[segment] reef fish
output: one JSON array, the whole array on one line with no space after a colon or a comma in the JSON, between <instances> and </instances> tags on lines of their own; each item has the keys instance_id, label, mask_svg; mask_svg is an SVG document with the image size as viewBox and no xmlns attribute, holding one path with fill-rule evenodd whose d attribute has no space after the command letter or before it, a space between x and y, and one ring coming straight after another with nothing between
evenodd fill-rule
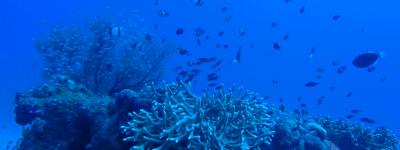
<instances>
[{"instance_id":1,"label":"reef fish","mask_svg":"<svg viewBox=\"0 0 400 150\"><path fill-rule=\"evenodd\" d=\"M367 52L359 55L355 58L353 59L352 63L355 67L360 68L366 68L372 66L372 65L376 64L379 59L379 58L383 56L383 53L381 52Z\"/></svg>"},{"instance_id":2,"label":"reef fish","mask_svg":"<svg viewBox=\"0 0 400 150\"><path fill-rule=\"evenodd\" d=\"M304 85L307 87L314 87L320 84L317 82L310 81L312 82L308 82Z\"/></svg>"}]
</instances>

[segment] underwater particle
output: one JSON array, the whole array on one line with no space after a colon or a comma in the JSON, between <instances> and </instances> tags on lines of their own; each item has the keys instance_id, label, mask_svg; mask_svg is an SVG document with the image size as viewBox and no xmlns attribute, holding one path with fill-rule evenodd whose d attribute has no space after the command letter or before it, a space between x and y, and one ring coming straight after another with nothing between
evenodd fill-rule
<instances>
[{"instance_id":1,"label":"underwater particle","mask_svg":"<svg viewBox=\"0 0 400 150\"><path fill-rule=\"evenodd\" d=\"M284 42L285 41L288 40L289 36L289 34L287 32L283 37Z\"/></svg>"},{"instance_id":2,"label":"underwater particle","mask_svg":"<svg viewBox=\"0 0 400 150\"><path fill-rule=\"evenodd\" d=\"M376 121L371 119L367 117L364 117L360 119L360 121L365 123L372 124L376 123Z\"/></svg>"},{"instance_id":3,"label":"underwater particle","mask_svg":"<svg viewBox=\"0 0 400 150\"><path fill-rule=\"evenodd\" d=\"M155 24L153 28L156 30L158 29L159 25L160 24Z\"/></svg>"},{"instance_id":4,"label":"underwater particle","mask_svg":"<svg viewBox=\"0 0 400 150\"><path fill-rule=\"evenodd\" d=\"M177 34L175 35L179 35L178 36L183 34L185 30L182 28L179 27L177 28L175 33Z\"/></svg>"},{"instance_id":5,"label":"underwater particle","mask_svg":"<svg viewBox=\"0 0 400 150\"><path fill-rule=\"evenodd\" d=\"M183 48L178 48L180 56L181 55L187 56L191 54L189 52L188 49L184 48Z\"/></svg>"},{"instance_id":6,"label":"underwater particle","mask_svg":"<svg viewBox=\"0 0 400 150\"><path fill-rule=\"evenodd\" d=\"M347 93L345 97L348 98L350 98L351 97L353 93L352 92L348 92L350 93Z\"/></svg>"},{"instance_id":7,"label":"underwater particle","mask_svg":"<svg viewBox=\"0 0 400 150\"><path fill-rule=\"evenodd\" d=\"M250 41L249 46L250 48L254 48L254 44L251 42Z\"/></svg>"},{"instance_id":8,"label":"underwater particle","mask_svg":"<svg viewBox=\"0 0 400 150\"><path fill-rule=\"evenodd\" d=\"M367 72L372 72L376 70L376 67L372 66L367 68Z\"/></svg>"},{"instance_id":9,"label":"underwater particle","mask_svg":"<svg viewBox=\"0 0 400 150\"><path fill-rule=\"evenodd\" d=\"M307 87L314 87L320 84L317 82L311 81L309 82L308 82L304 85Z\"/></svg>"},{"instance_id":10,"label":"underwater particle","mask_svg":"<svg viewBox=\"0 0 400 150\"><path fill-rule=\"evenodd\" d=\"M247 33L243 27L242 26L239 30L239 32L238 32L240 36L243 36L247 34Z\"/></svg>"},{"instance_id":11,"label":"underwater particle","mask_svg":"<svg viewBox=\"0 0 400 150\"><path fill-rule=\"evenodd\" d=\"M317 102L317 104L318 106L322 104L323 100L322 99L318 99Z\"/></svg>"},{"instance_id":12,"label":"underwater particle","mask_svg":"<svg viewBox=\"0 0 400 150\"><path fill-rule=\"evenodd\" d=\"M225 12L229 9L225 6L221 8L222 13L223 12Z\"/></svg>"},{"instance_id":13,"label":"underwater particle","mask_svg":"<svg viewBox=\"0 0 400 150\"><path fill-rule=\"evenodd\" d=\"M355 58L353 59L352 64L357 68L366 68L376 64L381 57L383 56L383 52L367 52L365 53L360 54Z\"/></svg>"},{"instance_id":14,"label":"underwater particle","mask_svg":"<svg viewBox=\"0 0 400 150\"><path fill-rule=\"evenodd\" d=\"M271 24L271 28L274 28L279 24L275 21L273 21Z\"/></svg>"},{"instance_id":15,"label":"underwater particle","mask_svg":"<svg viewBox=\"0 0 400 150\"><path fill-rule=\"evenodd\" d=\"M203 28L199 27L195 29L195 36L198 37L203 36L206 32Z\"/></svg>"},{"instance_id":16,"label":"underwater particle","mask_svg":"<svg viewBox=\"0 0 400 150\"><path fill-rule=\"evenodd\" d=\"M232 60L232 64L238 64L240 62L241 58L241 52L242 48L240 47L236 53L236 55L234 59Z\"/></svg>"},{"instance_id":17,"label":"underwater particle","mask_svg":"<svg viewBox=\"0 0 400 150\"><path fill-rule=\"evenodd\" d=\"M121 27L119 26L115 26L109 29L109 35L113 37L120 37L121 35Z\"/></svg>"},{"instance_id":18,"label":"underwater particle","mask_svg":"<svg viewBox=\"0 0 400 150\"><path fill-rule=\"evenodd\" d=\"M219 43L218 45L217 43L215 47L218 48L216 49L222 48L223 45Z\"/></svg>"},{"instance_id":19,"label":"underwater particle","mask_svg":"<svg viewBox=\"0 0 400 150\"><path fill-rule=\"evenodd\" d=\"M317 71L315 72L321 73L325 72L325 69L321 68L319 68L315 70Z\"/></svg>"},{"instance_id":20,"label":"underwater particle","mask_svg":"<svg viewBox=\"0 0 400 150\"><path fill-rule=\"evenodd\" d=\"M337 14L336 14L332 16L332 20L335 21L336 21L341 18L341 16Z\"/></svg>"},{"instance_id":21,"label":"underwater particle","mask_svg":"<svg viewBox=\"0 0 400 150\"><path fill-rule=\"evenodd\" d=\"M219 35L220 37L224 35L224 33L225 32L221 31L218 33L218 37Z\"/></svg>"},{"instance_id":22,"label":"underwater particle","mask_svg":"<svg viewBox=\"0 0 400 150\"><path fill-rule=\"evenodd\" d=\"M158 16L165 18L165 17L169 17L170 16L169 11L168 13L165 9L161 9L158 13Z\"/></svg>"},{"instance_id":23,"label":"underwater particle","mask_svg":"<svg viewBox=\"0 0 400 150\"><path fill-rule=\"evenodd\" d=\"M204 4L203 0L191 0L192 3L196 6L202 6Z\"/></svg>"},{"instance_id":24,"label":"underwater particle","mask_svg":"<svg viewBox=\"0 0 400 150\"><path fill-rule=\"evenodd\" d=\"M340 66L337 70L337 73L341 74L345 72L344 71L348 68L347 67L343 65L344 66Z\"/></svg>"},{"instance_id":25,"label":"underwater particle","mask_svg":"<svg viewBox=\"0 0 400 150\"><path fill-rule=\"evenodd\" d=\"M273 48L276 50L280 50L281 48L280 44L278 42L274 42L273 44Z\"/></svg>"},{"instance_id":26,"label":"underwater particle","mask_svg":"<svg viewBox=\"0 0 400 150\"><path fill-rule=\"evenodd\" d=\"M304 5L302 6L301 7L299 11L300 14L304 14L305 10L305 6Z\"/></svg>"}]
</instances>

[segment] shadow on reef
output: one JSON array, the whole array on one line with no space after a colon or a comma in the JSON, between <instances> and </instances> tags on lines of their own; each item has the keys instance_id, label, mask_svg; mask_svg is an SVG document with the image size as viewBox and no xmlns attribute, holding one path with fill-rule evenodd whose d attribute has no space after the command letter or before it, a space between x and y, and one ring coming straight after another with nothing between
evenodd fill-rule
<instances>
[{"instance_id":1,"label":"shadow on reef","mask_svg":"<svg viewBox=\"0 0 400 150\"><path fill-rule=\"evenodd\" d=\"M108 31L114 26L108 20L99 20L89 24L89 36L75 28L69 29L56 28L47 38L40 39L36 46L43 56L45 63L44 77L45 83L31 90L16 94L15 101L16 122L24 127L23 135L15 148L22 150L51 150L55 149L66 150L94 149L99 150L122 149L272 149L283 150L324 150L349 149L354 150L397 149L398 143L397 138L386 128L371 129L345 121L294 113L271 104L260 103L261 98L254 94L241 88L223 88L213 93L205 93L201 96L192 93L190 83L166 83L152 82L161 78L163 62L173 48L162 42L157 42L150 35L138 33L133 36L120 36L116 37Z\"/></svg>"}]
</instances>

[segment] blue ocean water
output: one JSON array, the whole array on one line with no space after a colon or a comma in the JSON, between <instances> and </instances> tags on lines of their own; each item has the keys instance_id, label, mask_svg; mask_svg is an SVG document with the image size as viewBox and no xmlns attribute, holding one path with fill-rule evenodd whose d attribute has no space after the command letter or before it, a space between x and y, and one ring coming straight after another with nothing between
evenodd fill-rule
<instances>
[{"instance_id":1,"label":"blue ocean water","mask_svg":"<svg viewBox=\"0 0 400 150\"><path fill-rule=\"evenodd\" d=\"M400 135L400 122L398 118L400 102L400 96L397 92L400 81L399 40L400 28L400 17L399 2L394 0L368 1L355 0L351 1L337 0L316 1L310 0L272 0L268 1L252 0L204 0L202 6L197 6L189 0L104 1L51 1L5 0L0 6L1 34L0 66L2 70L0 77L1 112L0 119L0 148L4 149L10 141L15 142L21 135L21 127L14 122L13 99L16 91L25 91L43 82L40 75L43 65L42 59L33 46L33 41L56 25L69 25L84 24L88 19L100 16L111 17L119 27L135 26L144 31L174 43L180 47L188 49L190 56L175 55L166 63L163 81L174 81L178 73L172 70L177 66L184 66L187 61L195 60L200 57L216 57L222 61L218 82L227 85L237 85L271 98L267 100L272 103L283 104L293 110L305 109L314 115L326 115L339 119L352 114L351 110L360 110L351 120L373 127L385 126ZM354 57L370 51L385 53L374 66L376 70L369 72L365 69L356 68L352 63ZM194 85L198 91L202 91L208 84L206 76L213 71L206 65L196 67L201 71ZM196 28L204 29L209 38L200 37L201 44L197 44ZM240 48L242 57L237 65L231 63ZM377 123L366 123L359 120L365 117L373 119ZM169 12L169 17L159 17L160 9ZM306 87L305 84L311 81L318 82L317 87ZM177 28L185 29L182 35L176 35ZM215 47L219 44L229 45L226 49ZM344 73L338 73L338 69L345 66ZM276 41L280 46L279 50L273 46ZM341 16L336 20L332 18L336 15ZM324 69L319 74L316 69ZM304 7L304 13L299 12ZM225 33L219 37L219 32ZM333 61L339 65L332 65Z\"/></svg>"}]
</instances>

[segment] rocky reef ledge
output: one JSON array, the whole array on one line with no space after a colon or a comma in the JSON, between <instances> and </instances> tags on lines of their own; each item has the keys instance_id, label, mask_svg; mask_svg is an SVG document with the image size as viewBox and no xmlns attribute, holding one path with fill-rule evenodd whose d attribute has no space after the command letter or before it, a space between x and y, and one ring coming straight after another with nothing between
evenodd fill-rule
<instances>
[{"instance_id":1,"label":"rocky reef ledge","mask_svg":"<svg viewBox=\"0 0 400 150\"><path fill-rule=\"evenodd\" d=\"M200 95L191 92L190 84L180 83L148 83L141 89L136 91L129 89L123 90L110 96L96 94L84 86L64 76L57 76L42 85L25 92L16 94L15 101L16 122L24 127L23 135L15 148L23 150L34 150L101 149L213 149L252 149L303 150L334 150L338 149L349 150L393 150L398 148L398 138L386 128L371 129L345 120L335 120L323 117L315 117L304 114L293 113L283 107L265 103L255 94L242 88L223 88L212 93L204 93Z\"/></svg>"}]
</instances>

